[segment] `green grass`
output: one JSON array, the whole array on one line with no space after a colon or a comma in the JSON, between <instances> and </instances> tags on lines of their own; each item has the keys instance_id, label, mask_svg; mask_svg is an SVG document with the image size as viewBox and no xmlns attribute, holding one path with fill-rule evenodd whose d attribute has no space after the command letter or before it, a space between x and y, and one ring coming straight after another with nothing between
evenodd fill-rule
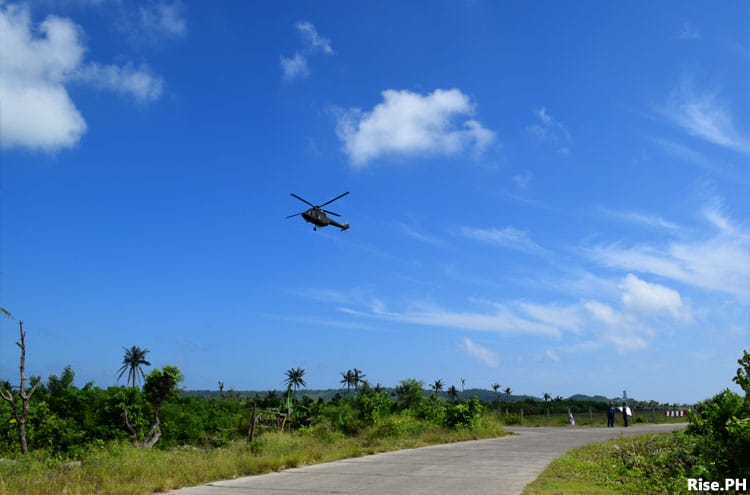
<instances>
[{"instance_id":1,"label":"green grass","mask_svg":"<svg viewBox=\"0 0 750 495\"><path fill-rule=\"evenodd\" d=\"M98 494L139 495L237 477L382 452L435 444L501 436L505 433L497 421L484 416L475 430L451 430L430 425L407 416L397 416L362 431L357 437L347 437L340 433L324 429L305 429L291 433L267 432L250 444L244 441L236 441L222 448L206 449L187 447L167 450L153 449L137 449L126 443L107 445L90 451L80 457L81 465L67 466L67 460L52 457L42 452L33 452L16 460L0 461L0 495L38 495L61 494L69 495Z\"/></svg>"},{"instance_id":2,"label":"green grass","mask_svg":"<svg viewBox=\"0 0 750 495\"><path fill-rule=\"evenodd\" d=\"M682 432L658 434L646 434L616 439L571 450L552 462L542 474L525 488L523 495L547 495L642 494L687 494L687 481L684 474L689 460L687 440Z\"/></svg>"}]
</instances>

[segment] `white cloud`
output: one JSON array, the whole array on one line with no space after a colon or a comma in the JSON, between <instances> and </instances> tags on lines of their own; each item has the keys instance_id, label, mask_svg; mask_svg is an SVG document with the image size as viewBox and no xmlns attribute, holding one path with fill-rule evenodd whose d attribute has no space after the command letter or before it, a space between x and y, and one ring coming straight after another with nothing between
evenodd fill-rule
<instances>
[{"instance_id":1,"label":"white cloud","mask_svg":"<svg viewBox=\"0 0 750 495\"><path fill-rule=\"evenodd\" d=\"M174 37L180 37L185 35L187 31L187 24L182 12L182 5L178 2L170 4L158 2L139 8L139 15L141 25L147 32Z\"/></svg>"},{"instance_id":2,"label":"white cloud","mask_svg":"<svg viewBox=\"0 0 750 495\"><path fill-rule=\"evenodd\" d=\"M132 96L141 102L154 101L161 96L164 84L162 78L153 75L147 67L143 66L137 69L129 65L122 67L114 65L103 65L92 63L81 68L75 75L75 79L87 82L97 87L114 91Z\"/></svg>"},{"instance_id":3,"label":"white cloud","mask_svg":"<svg viewBox=\"0 0 750 495\"><path fill-rule=\"evenodd\" d=\"M502 247L521 251L534 254L540 254L545 251L529 237L528 232L508 226L502 229L493 228L483 229L467 227L461 227L459 231L460 235L472 239Z\"/></svg>"},{"instance_id":4,"label":"white cloud","mask_svg":"<svg viewBox=\"0 0 750 495\"><path fill-rule=\"evenodd\" d=\"M51 150L75 145L86 130L86 123L70 98L63 83L80 64L85 50L78 29L71 21L51 16L41 23L38 30L43 36L38 38L33 36L28 10L17 6L0 6L0 99L3 108L0 114L0 130L3 148L21 147Z\"/></svg>"},{"instance_id":5,"label":"white cloud","mask_svg":"<svg viewBox=\"0 0 750 495\"><path fill-rule=\"evenodd\" d=\"M533 111L539 121L538 123L527 126L523 131L532 136L539 142L546 143L556 148L559 153L564 154L568 154L572 139L567 127L547 113L546 108L542 107Z\"/></svg>"},{"instance_id":6,"label":"white cloud","mask_svg":"<svg viewBox=\"0 0 750 495\"><path fill-rule=\"evenodd\" d=\"M707 92L702 94L696 94L689 82L683 82L677 89L673 91L665 105L658 109L659 113L673 124L684 129L689 134L717 145L743 153L750 153L750 138L736 129L731 113L725 105L718 101L716 93Z\"/></svg>"},{"instance_id":7,"label":"white cloud","mask_svg":"<svg viewBox=\"0 0 750 495\"><path fill-rule=\"evenodd\" d=\"M622 298L622 303L625 308L638 312L643 312L647 313L665 311L669 312L673 317L679 317L683 309L683 303L679 293L672 289L656 284L643 281L633 274L628 274L621 282L620 287L623 291Z\"/></svg>"},{"instance_id":8,"label":"white cloud","mask_svg":"<svg viewBox=\"0 0 750 495\"><path fill-rule=\"evenodd\" d=\"M50 151L75 146L87 129L86 122L69 95L65 85L72 81L81 81L99 87L131 95L142 101L150 101L159 97L161 93L162 81L143 68L134 69L129 65L122 67L94 63L84 64L85 48L81 29L69 19L49 16L37 28L32 25L28 9L11 5L0 7L0 99L2 106L0 121L1 145L8 148L19 147Z\"/></svg>"},{"instance_id":9,"label":"white cloud","mask_svg":"<svg viewBox=\"0 0 750 495\"><path fill-rule=\"evenodd\" d=\"M460 348L464 352L488 366L492 368L497 368L499 365L499 358L495 352L485 347L475 343L467 338L463 338Z\"/></svg>"},{"instance_id":10,"label":"white cloud","mask_svg":"<svg viewBox=\"0 0 750 495\"><path fill-rule=\"evenodd\" d=\"M315 53L333 54L330 40L324 38L319 35L314 25L307 21L300 21L295 26L302 36L304 41L303 53L309 55ZM280 56L280 63L282 70L282 77L284 81L291 81L297 79L304 79L310 75L310 70L307 56L298 52L292 57Z\"/></svg>"},{"instance_id":11,"label":"white cloud","mask_svg":"<svg viewBox=\"0 0 750 495\"><path fill-rule=\"evenodd\" d=\"M328 54L333 54L333 50L329 39L320 37L314 25L307 21L302 21L297 23L296 27L303 37L307 46L307 50L315 52L319 51Z\"/></svg>"},{"instance_id":12,"label":"white cloud","mask_svg":"<svg viewBox=\"0 0 750 495\"><path fill-rule=\"evenodd\" d=\"M280 62L282 69L283 79L286 81L290 81L294 79L307 77L310 73L306 57L298 53L294 57L288 58L281 56L280 58Z\"/></svg>"},{"instance_id":13,"label":"white cloud","mask_svg":"<svg viewBox=\"0 0 750 495\"><path fill-rule=\"evenodd\" d=\"M423 95L405 90L386 90L382 92L383 100L369 112L363 112L358 109L351 109L338 113L337 134L344 144L344 150L355 167L364 167L369 161L385 156L410 156L453 155L461 153L482 153L495 138L495 134L473 118L475 107L470 98L457 89L439 90Z\"/></svg>"},{"instance_id":14,"label":"white cloud","mask_svg":"<svg viewBox=\"0 0 750 495\"><path fill-rule=\"evenodd\" d=\"M675 242L661 249L646 245L624 248L617 245L599 246L592 251L594 258L601 263L608 266L645 273L649 273L702 288L718 292L733 294L741 301L747 302L750 297L750 261L747 254L750 248L746 240L718 237L693 243Z\"/></svg>"}]
</instances>

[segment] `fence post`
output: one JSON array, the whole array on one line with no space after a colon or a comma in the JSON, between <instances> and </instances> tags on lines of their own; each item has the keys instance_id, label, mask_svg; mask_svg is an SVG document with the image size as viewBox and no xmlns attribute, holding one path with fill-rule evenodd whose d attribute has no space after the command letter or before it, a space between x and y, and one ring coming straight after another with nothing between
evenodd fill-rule
<instances>
[{"instance_id":1,"label":"fence post","mask_svg":"<svg viewBox=\"0 0 750 495\"><path fill-rule=\"evenodd\" d=\"M523 426L524 418L524 411L522 407L520 411L521 415L521 423Z\"/></svg>"},{"instance_id":2,"label":"fence post","mask_svg":"<svg viewBox=\"0 0 750 495\"><path fill-rule=\"evenodd\" d=\"M256 403L253 403L252 415L251 415L249 428L248 431L248 442L252 442L254 438L254 434L256 419Z\"/></svg>"},{"instance_id":3,"label":"fence post","mask_svg":"<svg viewBox=\"0 0 750 495\"><path fill-rule=\"evenodd\" d=\"M547 425L549 425L550 421L550 416L549 407L548 409L547 407L546 412Z\"/></svg>"},{"instance_id":4,"label":"fence post","mask_svg":"<svg viewBox=\"0 0 750 495\"><path fill-rule=\"evenodd\" d=\"M652 422L654 423L656 422L656 418L655 409L656 408L652 407Z\"/></svg>"},{"instance_id":5,"label":"fence post","mask_svg":"<svg viewBox=\"0 0 750 495\"><path fill-rule=\"evenodd\" d=\"M589 410L589 415L590 425L594 424L593 423L592 409L590 405Z\"/></svg>"}]
</instances>

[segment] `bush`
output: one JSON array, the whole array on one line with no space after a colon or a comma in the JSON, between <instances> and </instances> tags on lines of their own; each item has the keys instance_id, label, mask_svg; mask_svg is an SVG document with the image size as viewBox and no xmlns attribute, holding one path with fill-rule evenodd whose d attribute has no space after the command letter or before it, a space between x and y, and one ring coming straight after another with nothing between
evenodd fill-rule
<instances>
[{"instance_id":1,"label":"bush","mask_svg":"<svg viewBox=\"0 0 750 495\"><path fill-rule=\"evenodd\" d=\"M733 477L750 477L750 378L750 354L746 350L739 361L740 367L734 380L745 392L745 398L727 389L712 398L698 405L697 411L690 413L687 433L695 439L696 454L699 460L696 470L700 472L703 478L710 481Z\"/></svg>"},{"instance_id":2,"label":"bush","mask_svg":"<svg viewBox=\"0 0 750 495\"><path fill-rule=\"evenodd\" d=\"M455 429L462 428L473 429L477 424L481 417L482 406L477 398L474 397L464 403L449 403L446 408L445 415L445 422L447 426Z\"/></svg>"}]
</instances>

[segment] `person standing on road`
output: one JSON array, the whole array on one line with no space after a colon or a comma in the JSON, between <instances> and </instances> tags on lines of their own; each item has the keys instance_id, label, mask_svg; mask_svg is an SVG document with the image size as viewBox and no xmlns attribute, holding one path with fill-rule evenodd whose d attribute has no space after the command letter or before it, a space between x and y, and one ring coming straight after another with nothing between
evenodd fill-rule
<instances>
[{"instance_id":1,"label":"person standing on road","mask_svg":"<svg viewBox=\"0 0 750 495\"><path fill-rule=\"evenodd\" d=\"M615 409L612 403L613 402L609 402L607 410L607 427L614 427Z\"/></svg>"}]
</instances>

